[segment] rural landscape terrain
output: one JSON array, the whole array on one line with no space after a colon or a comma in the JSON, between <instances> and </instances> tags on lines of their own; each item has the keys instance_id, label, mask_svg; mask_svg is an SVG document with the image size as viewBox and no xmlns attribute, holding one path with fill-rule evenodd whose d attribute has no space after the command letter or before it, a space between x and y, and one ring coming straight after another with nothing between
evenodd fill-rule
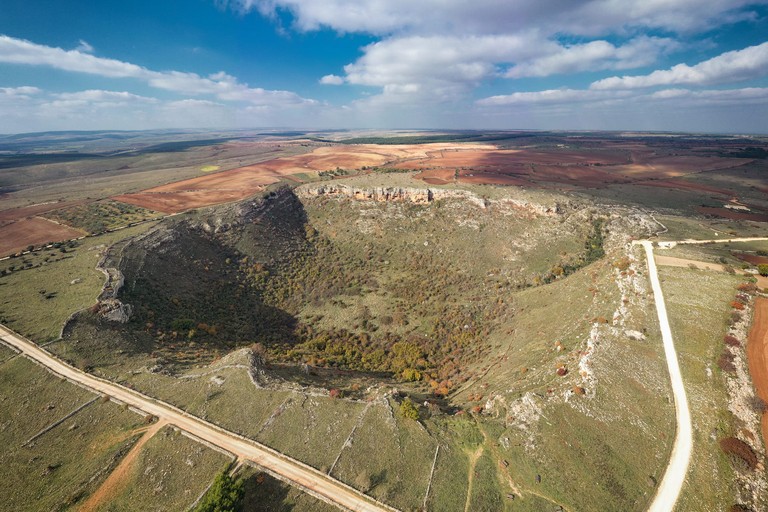
<instances>
[{"instance_id":1,"label":"rural landscape terrain","mask_svg":"<svg viewBox=\"0 0 768 512\"><path fill-rule=\"evenodd\" d=\"M1 500L9 510L216 510L323 511L327 510L478 511L768 511L768 137L657 132L155 130L0 134L0 419Z\"/></svg>"}]
</instances>

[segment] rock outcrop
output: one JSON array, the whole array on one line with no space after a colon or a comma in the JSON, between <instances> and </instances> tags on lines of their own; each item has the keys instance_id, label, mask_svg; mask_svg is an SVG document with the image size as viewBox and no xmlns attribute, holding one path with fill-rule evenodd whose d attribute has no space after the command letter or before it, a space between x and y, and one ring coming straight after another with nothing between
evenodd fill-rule
<instances>
[{"instance_id":1,"label":"rock outcrop","mask_svg":"<svg viewBox=\"0 0 768 512\"><path fill-rule=\"evenodd\" d=\"M395 202L408 202L416 204L428 204L437 200L450 199L458 199L466 201L480 208L498 207L506 209L518 209L541 215L554 215L561 212L559 204L543 205L512 198L505 198L494 200L481 197L472 192L464 190L429 188L399 187L378 187L362 188L336 183L334 184L312 185L302 186L295 190L299 198L326 197L341 197L360 201Z\"/></svg>"}]
</instances>

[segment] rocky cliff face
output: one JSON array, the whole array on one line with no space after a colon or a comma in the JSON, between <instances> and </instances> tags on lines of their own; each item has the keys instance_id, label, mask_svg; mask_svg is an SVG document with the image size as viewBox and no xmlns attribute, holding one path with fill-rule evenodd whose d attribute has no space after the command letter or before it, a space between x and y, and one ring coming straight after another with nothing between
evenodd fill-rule
<instances>
[{"instance_id":1,"label":"rocky cliff face","mask_svg":"<svg viewBox=\"0 0 768 512\"><path fill-rule=\"evenodd\" d=\"M469 191L431 188L396 187L380 187L362 188L354 187L343 184L325 184L323 185L306 185L296 189L297 196L301 198L324 197L344 197L359 201L396 202L408 202L416 204L428 204L434 201L445 199L461 199L483 209L491 207L521 210L541 215L554 215L561 212L559 204L543 205L517 199L507 198L496 200L483 198Z\"/></svg>"}]
</instances>

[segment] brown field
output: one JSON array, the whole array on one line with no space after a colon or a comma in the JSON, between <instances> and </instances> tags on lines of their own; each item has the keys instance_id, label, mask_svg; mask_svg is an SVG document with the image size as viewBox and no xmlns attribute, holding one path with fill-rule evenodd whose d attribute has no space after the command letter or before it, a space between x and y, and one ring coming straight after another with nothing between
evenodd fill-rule
<instances>
[{"instance_id":1,"label":"brown field","mask_svg":"<svg viewBox=\"0 0 768 512\"><path fill-rule=\"evenodd\" d=\"M755 300L755 314L747 345L747 354L749 370L757 395L768 404L768 299L760 297ZM768 442L768 410L762 414L762 433L764 442Z\"/></svg>"},{"instance_id":2,"label":"brown field","mask_svg":"<svg viewBox=\"0 0 768 512\"><path fill-rule=\"evenodd\" d=\"M40 217L33 217L17 220L0 227L0 256L4 256L25 250L28 245L39 245L49 242L67 240L83 236L85 233Z\"/></svg>"},{"instance_id":3,"label":"brown field","mask_svg":"<svg viewBox=\"0 0 768 512\"><path fill-rule=\"evenodd\" d=\"M111 199L166 213L175 213L195 208L240 200L262 191L264 187L284 179L300 181L295 175L303 173L315 173L339 168L349 170L388 165L406 159L415 160L428 158L428 152L457 150L464 147L474 150L492 148L484 145L427 144L423 145L370 145L326 146L318 148L307 154L285 157L217 173L213 173L152 188L136 193L115 196Z\"/></svg>"},{"instance_id":4,"label":"brown field","mask_svg":"<svg viewBox=\"0 0 768 512\"><path fill-rule=\"evenodd\" d=\"M708 207L703 206L695 208L699 213L717 216L734 220L747 220L759 222L768 222L768 214L748 212L741 212L726 208Z\"/></svg>"},{"instance_id":5,"label":"brown field","mask_svg":"<svg viewBox=\"0 0 768 512\"><path fill-rule=\"evenodd\" d=\"M754 265L763 264L768 264L768 257L758 255L754 254L744 253L738 253L734 255L739 259L746 262L750 263Z\"/></svg>"},{"instance_id":6,"label":"brown field","mask_svg":"<svg viewBox=\"0 0 768 512\"><path fill-rule=\"evenodd\" d=\"M600 188L613 184L643 183L652 186L730 195L729 191L676 179L690 174L734 167L748 162L743 159L696 156L656 156L653 151L646 149L633 149L626 154L615 151L572 151L564 150L542 151L520 150L469 149L460 151L452 150L430 150L426 157L412 160L405 159L396 164L397 168L422 170L416 177L430 184L442 184L454 182L517 185L550 186L554 184L587 188Z\"/></svg>"}]
</instances>

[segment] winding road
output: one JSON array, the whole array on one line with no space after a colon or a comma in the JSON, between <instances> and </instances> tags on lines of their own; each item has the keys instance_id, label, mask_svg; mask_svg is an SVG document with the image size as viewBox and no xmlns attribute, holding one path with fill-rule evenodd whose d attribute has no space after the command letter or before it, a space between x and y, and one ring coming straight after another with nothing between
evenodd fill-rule
<instances>
[{"instance_id":1,"label":"winding road","mask_svg":"<svg viewBox=\"0 0 768 512\"><path fill-rule=\"evenodd\" d=\"M265 446L196 417L168 404L119 385L86 373L64 362L40 347L0 324L0 341L18 350L24 355L44 366L50 371L96 392L108 395L145 413L154 415L164 422L172 425L196 437L231 453L241 459L251 461L319 498L332 503L346 510L364 512L392 512L397 510L378 502L347 485L309 466Z\"/></svg>"},{"instance_id":2,"label":"winding road","mask_svg":"<svg viewBox=\"0 0 768 512\"><path fill-rule=\"evenodd\" d=\"M662 480L648 510L650 512L670 512L674 510L685 480L691 457L693 443L690 411L670 327L653 251L653 242L646 240L633 242L633 245L642 245L645 250L648 269L670 377L676 413L676 433L671 455ZM741 238L706 240L688 240L664 242L659 242L660 248L671 248L678 244L696 244L762 241L768 240L768 237L747 237Z\"/></svg>"}]
</instances>

